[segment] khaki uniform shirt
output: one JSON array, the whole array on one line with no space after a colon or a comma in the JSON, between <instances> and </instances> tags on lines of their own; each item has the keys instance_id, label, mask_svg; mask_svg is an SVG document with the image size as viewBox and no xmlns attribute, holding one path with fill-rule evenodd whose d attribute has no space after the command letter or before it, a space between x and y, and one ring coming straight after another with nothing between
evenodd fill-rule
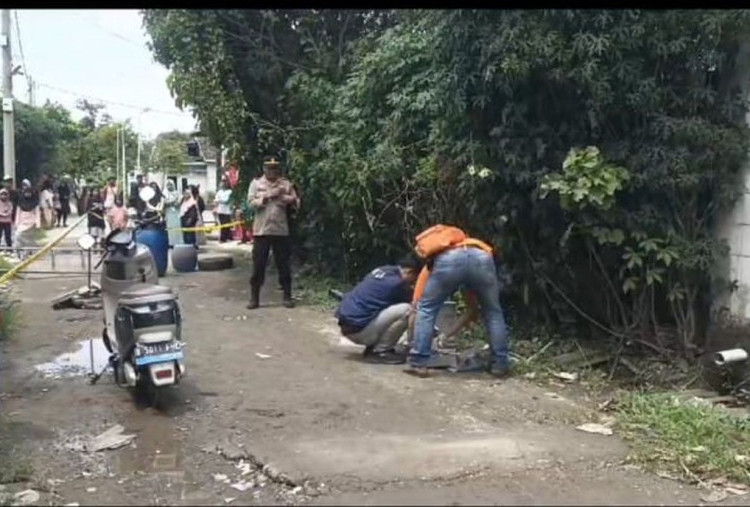
<instances>
[{"instance_id":1,"label":"khaki uniform shirt","mask_svg":"<svg viewBox=\"0 0 750 507\"><path fill-rule=\"evenodd\" d=\"M294 205L297 201L297 197L291 182L285 178L280 178L273 183L267 180L265 176L252 180L248 190L248 200L250 205L254 210L253 235L258 236L274 235L279 236L289 236L287 209L288 204ZM284 202L284 196L291 196L295 199L290 202ZM264 196L268 198L263 202Z\"/></svg>"}]
</instances>

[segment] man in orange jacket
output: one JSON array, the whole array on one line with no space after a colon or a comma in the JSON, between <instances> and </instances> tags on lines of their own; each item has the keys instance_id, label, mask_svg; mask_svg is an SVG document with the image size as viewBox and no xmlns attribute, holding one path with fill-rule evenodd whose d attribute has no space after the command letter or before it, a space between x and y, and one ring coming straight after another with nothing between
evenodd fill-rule
<instances>
[{"instance_id":1,"label":"man in orange jacket","mask_svg":"<svg viewBox=\"0 0 750 507\"><path fill-rule=\"evenodd\" d=\"M502 308L500 304L500 285L492 247L477 239L466 237L441 251L425 259L426 264L417 280L413 299L416 310L414 319L414 339L409 355L410 373L423 377L428 375L427 367L431 358L434 327L437 316L445 301L457 290L462 287L466 289L469 308L467 314L451 333L455 332L478 315L477 300L488 332L492 357L489 372L500 379L509 375L507 329Z\"/></svg>"}]
</instances>

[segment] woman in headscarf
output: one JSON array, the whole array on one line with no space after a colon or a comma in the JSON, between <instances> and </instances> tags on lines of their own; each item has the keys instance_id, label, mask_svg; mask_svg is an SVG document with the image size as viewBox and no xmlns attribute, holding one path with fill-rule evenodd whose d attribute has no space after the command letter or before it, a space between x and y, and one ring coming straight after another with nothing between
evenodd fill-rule
<instances>
[{"instance_id":1,"label":"woman in headscarf","mask_svg":"<svg viewBox=\"0 0 750 507\"><path fill-rule=\"evenodd\" d=\"M196 227L203 227L204 225L203 214L206 209L205 202L200 194L199 186L195 185L191 185L190 188L191 193L196 203L197 208L198 212L198 219ZM204 231L200 231L196 233L196 239L195 243L199 245L206 245L206 236Z\"/></svg>"},{"instance_id":2,"label":"woman in headscarf","mask_svg":"<svg viewBox=\"0 0 750 507\"><path fill-rule=\"evenodd\" d=\"M44 179L41 185L41 191L39 197L39 205L42 215L42 224L45 229L50 229L55 226L54 211L54 195L51 181L48 179Z\"/></svg>"},{"instance_id":3,"label":"woman in headscarf","mask_svg":"<svg viewBox=\"0 0 750 507\"><path fill-rule=\"evenodd\" d=\"M180 225L184 228L195 228L198 224L199 213L197 203L190 189L185 189L180 207ZM186 244L191 244L196 245L196 233L193 231L183 231L183 242Z\"/></svg>"},{"instance_id":4,"label":"woman in headscarf","mask_svg":"<svg viewBox=\"0 0 750 507\"><path fill-rule=\"evenodd\" d=\"M231 203L232 191L227 180L223 177L220 184L220 189L217 193L215 199L216 202L215 211L219 224L223 226L229 223L231 219L232 209ZM220 243L225 243L231 239L231 230L227 227L220 229L219 240Z\"/></svg>"},{"instance_id":5,"label":"woman in headscarf","mask_svg":"<svg viewBox=\"0 0 750 507\"><path fill-rule=\"evenodd\" d=\"M39 199L29 180L25 178L22 182L22 187L19 193L19 198L15 224L16 234L16 244L20 247L30 247L35 246L34 235L34 230L41 228L41 214L39 206ZM31 252L19 251L19 257L25 257Z\"/></svg>"},{"instance_id":6,"label":"woman in headscarf","mask_svg":"<svg viewBox=\"0 0 750 507\"><path fill-rule=\"evenodd\" d=\"M144 203L143 219L149 222L161 222L162 212L164 207L163 196L161 190L156 182L152 182L148 184L154 190L154 195L151 199Z\"/></svg>"},{"instance_id":7,"label":"woman in headscarf","mask_svg":"<svg viewBox=\"0 0 750 507\"><path fill-rule=\"evenodd\" d=\"M169 243L171 247L182 243L182 235L179 230L180 224L180 195L173 180L168 179L166 185L166 191L164 197L164 204L166 224L168 229Z\"/></svg>"}]
</instances>

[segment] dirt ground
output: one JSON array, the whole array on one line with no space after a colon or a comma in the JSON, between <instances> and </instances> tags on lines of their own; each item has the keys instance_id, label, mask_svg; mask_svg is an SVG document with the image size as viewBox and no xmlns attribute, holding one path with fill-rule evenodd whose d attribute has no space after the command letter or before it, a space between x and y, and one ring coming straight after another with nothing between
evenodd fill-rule
<instances>
[{"instance_id":1,"label":"dirt ground","mask_svg":"<svg viewBox=\"0 0 750 507\"><path fill-rule=\"evenodd\" d=\"M359 360L360 349L340 337L332 317L314 308L284 309L274 274L269 274L260 310L246 311L248 266L238 254L236 268L226 271L168 275L162 281L178 289L183 313L188 375L169 395L164 411L138 407L129 393L106 376L96 385L89 385L83 373L71 376L35 367L64 353L80 350L74 360L87 363L89 351L80 341L101 336L101 312L92 310L52 310L49 301L54 295L83 285L84 278L36 279L30 275L16 283L24 324L13 340L1 342L0 389L1 429L22 446L35 467L33 482L5 485L5 494L31 488L41 493L40 504L120 505L353 504L445 505L482 504L658 505L697 504L705 491L642 472L623 463L628 447L618 438L575 431L576 424L598 421L594 401L568 392L570 388L540 386L515 378L500 382L483 375L440 374L427 380L403 374L404 366L369 365ZM80 440L100 433L117 423L136 436L132 444L117 450L89 453L81 451ZM80 260L72 256L69 265L80 270ZM741 504L741 497L723 502Z\"/></svg>"}]
</instances>

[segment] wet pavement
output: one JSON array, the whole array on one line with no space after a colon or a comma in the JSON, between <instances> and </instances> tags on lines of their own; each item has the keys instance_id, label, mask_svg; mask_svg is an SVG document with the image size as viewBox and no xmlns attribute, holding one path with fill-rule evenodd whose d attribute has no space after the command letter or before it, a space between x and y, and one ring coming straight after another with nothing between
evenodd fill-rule
<instances>
[{"instance_id":1,"label":"wet pavement","mask_svg":"<svg viewBox=\"0 0 750 507\"><path fill-rule=\"evenodd\" d=\"M107 365L110 354L106 348L101 338L91 338L76 343L76 350L58 355L51 361L35 365L35 369L39 372L46 378L51 378L56 379L66 377L86 376L90 373L98 373Z\"/></svg>"}]
</instances>

